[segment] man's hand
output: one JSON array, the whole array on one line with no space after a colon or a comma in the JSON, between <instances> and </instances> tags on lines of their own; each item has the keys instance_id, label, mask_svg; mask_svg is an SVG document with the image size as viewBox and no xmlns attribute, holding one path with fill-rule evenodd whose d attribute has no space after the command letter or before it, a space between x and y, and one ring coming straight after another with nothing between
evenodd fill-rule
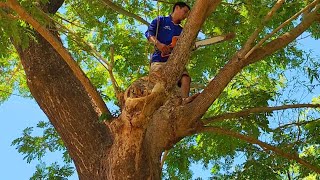
<instances>
[{"instance_id":1,"label":"man's hand","mask_svg":"<svg viewBox=\"0 0 320 180\"><path fill-rule=\"evenodd\" d=\"M171 53L171 48L169 46L159 42L159 40L156 44L156 46L162 53L162 54L166 55Z\"/></svg>"}]
</instances>

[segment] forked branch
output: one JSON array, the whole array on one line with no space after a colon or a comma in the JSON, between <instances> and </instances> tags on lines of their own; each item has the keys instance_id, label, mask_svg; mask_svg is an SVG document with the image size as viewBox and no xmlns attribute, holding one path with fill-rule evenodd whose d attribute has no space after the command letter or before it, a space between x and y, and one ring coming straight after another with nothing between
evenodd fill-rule
<instances>
[{"instance_id":1,"label":"forked branch","mask_svg":"<svg viewBox=\"0 0 320 180\"><path fill-rule=\"evenodd\" d=\"M265 46L255 49L248 57L245 61L250 64L258 61L269 55L273 54L273 53L289 44L289 43L293 41L311 26L317 19L317 10L320 6L320 5L318 4L314 10L311 12L306 14L302 20L301 23L291 30L289 32L285 33L277 38L277 39L273 40L265 45ZM317 2L319 3L319 0Z\"/></svg>"},{"instance_id":2,"label":"forked branch","mask_svg":"<svg viewBox=\"0 0 320 180\"><path fill-rule=\"evenodd\" d=\"M246 43L244 45L239 56L242 58L242 56L244 56L250 50L251 46L258 36L259 34L262 30L268 21L272 18L275 13L282 5L285 1L286 0L278 0L273 7L267 14L261 24L248 39Z\"/></svg>"},{"instance_id":3,"label":"forked branch","mask_svg":"<svg viewBox=\"0 0 320 180\"><path fill-rule=\"evenodd\" d=\"M246 59L247 57L251 55L253 51L260 47L261 47L262 44L270 38L276 33L291 22L299 16L304 12L309 10L309 9L317 4L320 0L315 0L307 6L291 17L279 26L264 38L257 44L246 54L244 58Z\"/></svg>"},{"instance_id":4,"label":"forked branch","mask_svg":"<svg viewBox=\"0 0 320 180\"><path fill-rule=\"evenodd\" d=\"M240 59L236 53L223 68L221 68L219 72L215 77L202 92L199 96L196 97L194 101L190 103L185 106L184 111L189 112L195 112L197 113L187 114L185 118L191 120L185 123L190 123L190 125L202 117L202 116L223 91L225 88L233 78L235 76L245 67L250 64L257 62L261 60L265 57L272 54L278 50L284 47L294 40L311 26L317 19L317 12L314 10L306 15L298 26L294 28L290 31L281 36L274 40L268 43L263 47L257 49L246 59Z\"/></svg>"}]
</instances>

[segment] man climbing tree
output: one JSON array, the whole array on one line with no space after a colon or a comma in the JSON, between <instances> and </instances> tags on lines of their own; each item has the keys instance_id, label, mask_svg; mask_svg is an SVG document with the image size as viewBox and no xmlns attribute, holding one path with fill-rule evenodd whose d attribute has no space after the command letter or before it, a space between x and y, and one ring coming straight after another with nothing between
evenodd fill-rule
<instances>
[{"instance_id":1,"label":"man climbing tree","mask_svg":"<svg viewBox=\"0 0 320 180\"><path fill-rule=\"evenodd\" d=\"M182 2L177 2L173 5L172 12L170 15L166 17L160 16L153 20L149 26L147 32L146 30L145 35L148 39L155 47L155 51L152 56L150 70L151 75L157 74L155 73L161 70L165 65L168 59L168 58L172 51L173 47L169 47L172 42L174 37L178 37L182 32L182 28L180 24L188 15L190 8L186 3ZM186 69L185 69L182 74L180 79L178 83L181 88L181 95L185 102L185 103L191 101L191 98L187 98L189 97L191 79Z\"/></svg>"}]
</instances>

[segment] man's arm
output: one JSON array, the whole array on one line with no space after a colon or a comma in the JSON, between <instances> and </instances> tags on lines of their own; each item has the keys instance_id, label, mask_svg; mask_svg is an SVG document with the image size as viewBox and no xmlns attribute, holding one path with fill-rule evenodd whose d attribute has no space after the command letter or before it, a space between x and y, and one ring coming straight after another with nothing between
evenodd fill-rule
<instances>
[{"instance_id":1,"label":"man's arm","mask_svg":"<svg viewBox=\"0 0 320 180\"><path fill-rule=\"evenodd\" d=\"M149 36L148 41L151 43L164 54L169 54L171 50L170 47L164 44L157 40L158 39L154 36Z\"/></svg>"},{"instance_id":2,"label":"man's arm","mask_svg":"<svg viewBox=\"0 0 320 180\"><path fill-rule=\"evenodd\" d=\"M150 43L151 43L158 49L163 53L166 54L170 53L170 48L166 45L160 42L156 37L156 32L157 32L159 28L158 26L161 26L161 17L158 17L152 21L148 27L148 29L145 33L145 35ZM159 20L159 24L158 22Z\"/></svg>"}]
</instances>

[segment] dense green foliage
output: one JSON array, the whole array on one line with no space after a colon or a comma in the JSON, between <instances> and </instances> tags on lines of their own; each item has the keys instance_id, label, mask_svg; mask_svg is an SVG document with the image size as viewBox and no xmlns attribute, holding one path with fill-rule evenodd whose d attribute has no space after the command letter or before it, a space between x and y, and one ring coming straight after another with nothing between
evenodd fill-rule
<instances>
[{"instance_id":1,"label":"dense green foliage","mask_svg":"<svg viewBox=\"0 0 320 180\"><path fill-rule=\"evenodd\" d=\"M91 44L106 60L111 61L110 48L115 48L113 71L118 84L124 90L136 79L148 74L149 65L148 60L153 48L147 42L143 34L147 26L129 17L122 15L105 6L102 0L93 2L87 0L66 1L57 14L50 17L54 19L65 46L86 73L113 111L116 111L116 101L108 71L101 65L88 45ZM310 103L313 97L314 103L320 103L319 97L315 93L319 84L319 58L299 45L299 41L295 41L283 49L255 64L250 65L244 69L234 78L204 116L209 117L229 112L235 112L254 107L262 107L296 103ZM190 165L194 163L202 163L206 169L210 168L213 177L219 179L281 179L310 177L319 178L316 174L293 161L289 161L257 146L237 139L215 134L206 133L185 138L169 151L163 174L164 178L175 179L193 179ZM263 18L273 5L274 1L262 0L235 0L223 2L214 13L210 15L201 30L199 38L205 38L233 32L237 35L235 39L214 45L201 48L193 52L188 67L193 83L192 93L200 92L210 79L216 75L219 70L246 41L256 28L260 26ZM275 113L262 113L236 119L231 119L214 123L213 125L229 129L261 140L288 152L297 153L313 165L320 165L320 143L319 138L320 122L317 118L319 114L315 110L288 110ZM27 88L22 66L11 42L22 44L27 48L29 40L33 39L32 28L23 21L9 18L5 15L11 10L0 8L0 104L8 99L13 92L18 92L23 96L31 96ZM54 163L47 167L44 162L38 166L33 178L69 177L73 171L70 165L71 161L61 141L51 125L41 121L37 127L43 129L43 135L39 136L32 135L33 128L26 128L21 138L16 139L13 143L28 162L37 159L41 161L46 152L62 151L64 160L67 165L63 166ZM171 10L171 5L159 3L160 12L157 11L157 4L150 0L127 0L123 1L115 0L116 4L150 22L157 14L168 15ZM305 6L307 1L287 1L258 36L261 39ZM40 22L45 26L49 23L48 18L30 0L23 0L19 2ZM316 23L304 34L316 39L320 37L319 23ZM276 34L273 38L291 29L301 21L297 19ZM187 1L192 5L195 1Z\"/></svg>"}]
</instances>

